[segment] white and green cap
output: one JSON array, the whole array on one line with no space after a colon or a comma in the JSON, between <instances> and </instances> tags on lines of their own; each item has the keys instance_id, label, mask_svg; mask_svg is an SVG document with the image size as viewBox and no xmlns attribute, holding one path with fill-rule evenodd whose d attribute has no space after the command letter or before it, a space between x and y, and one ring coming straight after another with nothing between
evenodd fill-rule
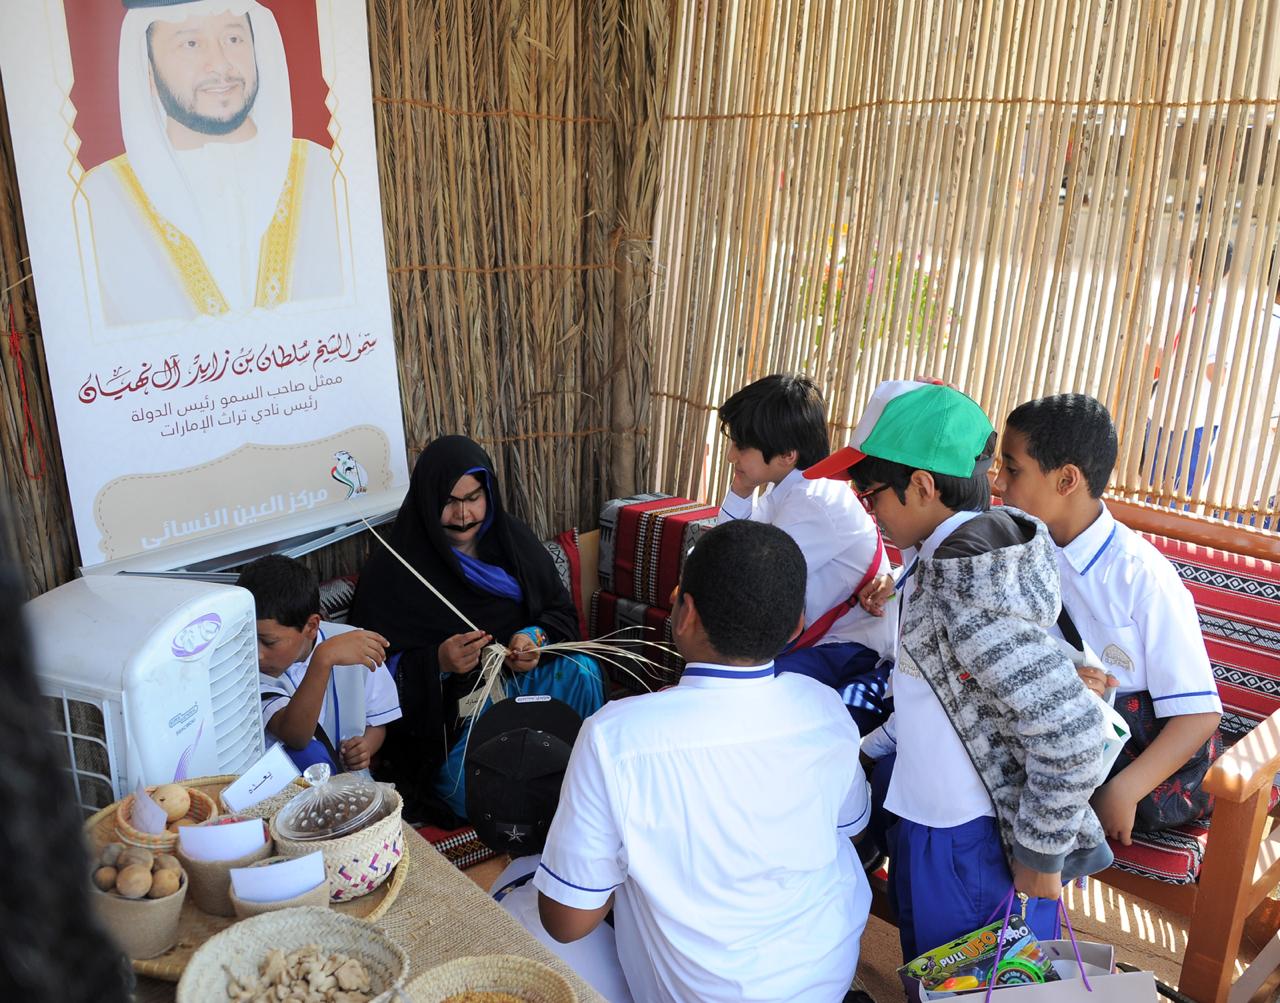
<instances>
[{"instance_id":1,"label":"white and green cap","mask_svg":"<svg viewBox=\"0 0 1280 1003\"><path fill-rule=\"evenodd\" d=\"M938 474L966 478L974 475L994 428L980 406L968 396L952 387L937 382L885 381L878 385L852 435L850 444L805 470L805 478L849 479L849 470L868 455Z\"/></svg>"}]
</instances>

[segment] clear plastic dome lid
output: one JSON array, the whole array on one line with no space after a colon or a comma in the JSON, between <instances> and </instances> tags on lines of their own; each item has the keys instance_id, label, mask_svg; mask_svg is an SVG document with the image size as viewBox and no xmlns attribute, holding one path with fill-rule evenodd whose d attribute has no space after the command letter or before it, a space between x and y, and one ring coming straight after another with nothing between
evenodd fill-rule
<instances>
[{"instance_id":1,"label":"clear plastic dome lid","mask_svg":"<svg viewBox=\"0 0 1280 1003\"><path fill-rule=\"evenodd\" d=\"M318 763L308 767L302 775L311 787L292 798L276 816L276 831L284 838L296 841L333 839L353 833L383 817L384 798L382 788L373 780L355 773L344 773L332 778L328 764Z\"/></svg>"}]
</instances>

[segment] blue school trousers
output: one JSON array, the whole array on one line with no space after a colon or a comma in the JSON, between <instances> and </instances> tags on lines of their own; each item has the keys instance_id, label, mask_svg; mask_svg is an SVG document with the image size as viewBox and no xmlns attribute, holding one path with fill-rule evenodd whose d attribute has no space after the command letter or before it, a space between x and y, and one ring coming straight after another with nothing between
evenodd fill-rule
<instances>
[{"instance_id":1,"label":"blue school trousers","mask_svg":"<svg viewBox=\"0 0 1280 1003\"><path fill-rule=\"evenodd\" d=\"M951 828L933 828L901 818L890 832L889 897L898 919L904 964L921 954L1004 918L1002 904L1012 886L1012 877L1005 857L996 820L988 815ZM1059 933L1058 902L1046 899L1032 899L1027 902L1026 922L1037 939L1056 939ZM1014 912L1020 908L1015 898Z\"/></svg>"},{"instance_id":2,"label":"blue school trousers","mask_svg":"<svg viewBox=\"0 0 1280 1003\"><path fill-rule=\"evenodd\" d=\"M793 672L810 677L829 686L838 692L863 736L880 725L887 717L886 696L888 679L893 662L881 659L879 653L857 642L836 642L799 649L787 649L775 658L775 674Z\"/></svg>"}]
</instances>

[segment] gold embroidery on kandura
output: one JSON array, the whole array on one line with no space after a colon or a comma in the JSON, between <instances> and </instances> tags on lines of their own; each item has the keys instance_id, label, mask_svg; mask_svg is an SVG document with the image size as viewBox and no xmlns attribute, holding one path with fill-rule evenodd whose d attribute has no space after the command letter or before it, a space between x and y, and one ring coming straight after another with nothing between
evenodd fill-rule
<instances>
[{"instance_id":1,"label":"gold embroidery on kandura","mask_svg":"<svg viewBox=\"0 0 1280 1003\"><path fill-rule=\"evenodd\" d=\"M124 154L112 159L109 163L167 255L188 298L197 314L211 316L227 313L229 307L199 252L189 238L157 212Z\"/></svg>"},{"instance_id":2,"label":"gold embroidery on kandura","mask_svg":"<svg viewBox=\"0 0 1280 1003\"><path fill-rule=\"evenodd\" d=\"M258 307L270 308L288 300L291 292L291 280L297 241L298 221L305 162L305 141L294 139L288 173L270 224L261 241L259 266L255 302Z\"/></svg>"}]
</instances>

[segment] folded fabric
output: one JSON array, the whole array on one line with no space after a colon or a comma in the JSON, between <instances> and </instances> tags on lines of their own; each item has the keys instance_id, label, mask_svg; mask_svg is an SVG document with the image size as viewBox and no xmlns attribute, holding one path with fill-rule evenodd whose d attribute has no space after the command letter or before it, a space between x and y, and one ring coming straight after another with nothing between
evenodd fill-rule
<instances>
[{"instance_id":1,"label":"folded fabric","mask_svg":"<svg viewBox=\"0 0 1280 1003\"><path fill-rule=\"evenodd\" d=\"M714 525L719 508L701 502L660 494L644 494L608 501L601 512L599 572L601 587L619 597L669 610L671 595L677 585L685 556L700 536Z\"/></svg>"}]
</instances>

